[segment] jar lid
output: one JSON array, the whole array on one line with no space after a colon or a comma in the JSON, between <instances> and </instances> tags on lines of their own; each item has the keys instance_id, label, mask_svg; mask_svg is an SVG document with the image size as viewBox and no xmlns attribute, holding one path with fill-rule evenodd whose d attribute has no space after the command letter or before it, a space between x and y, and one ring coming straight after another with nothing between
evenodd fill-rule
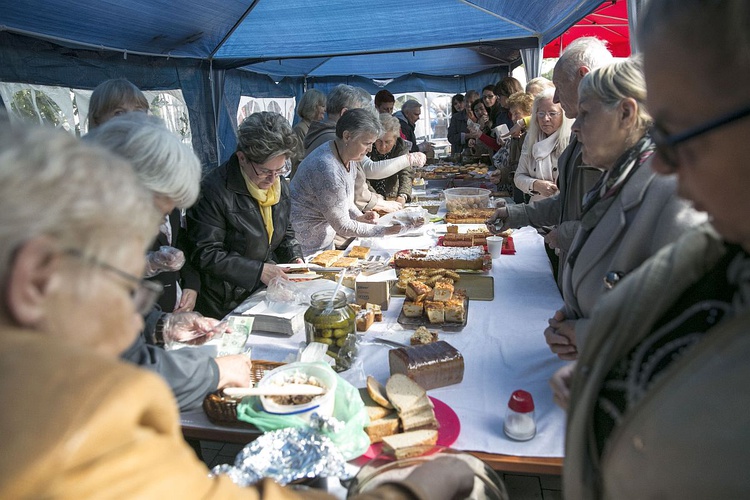
<instances>
[{"instance_id":1,"label":"jar lid","mask_svg":"<svg viewBox=\"0 0 750 500\"><path fill-rule=\"evenodd\" d=\"M526 413L534 411L534 404L532 396L529 392L522 390L515 390L512 395L507 406L512 410L519 413Z\"/></svg>"}]
</instances>

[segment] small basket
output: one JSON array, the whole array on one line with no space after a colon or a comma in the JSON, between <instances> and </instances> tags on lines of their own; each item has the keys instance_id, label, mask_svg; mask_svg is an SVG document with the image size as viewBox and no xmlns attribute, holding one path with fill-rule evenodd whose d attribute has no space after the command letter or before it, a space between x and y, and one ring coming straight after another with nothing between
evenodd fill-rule
<instances>
[{"instance_id":1,"label":"small basket","mask_svg":"<svg viewBox=\"0 0 750 500\"><path fill-rule=\"evenodd\" d=\"M203 402L203 409L211 422L218 425L245 426L252 426L237 419L237 405L243 398L235 398L224 395L223 391L219 390L207 395ZM263 377L265 373L287 363L261 360L252 360L251 379L252 385L257 384Z\"/></svg>"}]
</instances>

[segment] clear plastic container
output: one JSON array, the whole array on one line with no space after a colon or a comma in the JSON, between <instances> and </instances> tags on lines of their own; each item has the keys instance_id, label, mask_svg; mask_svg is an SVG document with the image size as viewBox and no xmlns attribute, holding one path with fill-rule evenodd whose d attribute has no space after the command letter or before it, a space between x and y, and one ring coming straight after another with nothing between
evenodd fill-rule
<instances>
[{"instance_id":1,"label":"clear plastic container","mask_svg":"<svg viewBox=\"0 0 750 500\"><path fill-rule=\"evenodd\" d=\"M448 212L453 212L459 210L482 208L487 208L491 207L490 200L491 191L483 188L465 187L445 189L443 192L445 198L446 208Z\"/></svg>"},{"instance_id":2,"label":"clear plastic container","mask_svg":"<svg viewBox=\"0 0 750 500\"><path fill-rule=\"evenodd\" d=\"M259 381L258 387L266 387L273 384L294 383L295 379L305 379L311 376L321 383L327 390L324 394L316 397L306 403L298 404L280 404L276 402L270 396L261 396L260 400L264 410L268 413L279 415L295 415L307 421L314 412L322 416L329 417L333 415L335 403L335 394L338 380L336 374L325 364L318 362L310 363L296 362L284 365L269 372Z\"/></svg>"}]
</instances>

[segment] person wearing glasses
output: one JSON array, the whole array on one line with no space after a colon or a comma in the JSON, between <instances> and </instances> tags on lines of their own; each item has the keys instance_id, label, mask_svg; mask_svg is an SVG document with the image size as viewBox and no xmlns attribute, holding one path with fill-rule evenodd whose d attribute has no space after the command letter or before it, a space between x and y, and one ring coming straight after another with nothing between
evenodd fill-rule
<instances>
[{"instance_id":1,"label":"person wearing glasses","mask_svg":"<svg viewBox=\"0 0 750 500\"><path fill-rule=\"evenodd\" d=\"M605 171L600 180L586 195L580 227L571 246L562 282L564 307L551 318L544 335L552 351L565 360L575 359L586 340L587 320L600 297L661 248L674 241L687 230L705 221L705 214L697 211L677 196L675 176L658 176L649 165L654 149L652 137L648 132L653 121L646 107L646 89L640 60L637 56L593 70L583 78L579 87L578 117L572 127L582 145L583 162Z\"/></svg>"},{"instance_id":2,"label":"person wearing glasses","mask_svg":"<svg viewBox=\"0 0 750 500\"><path fill-rule=\"evenodd\" d=\"M119 360L118 355L136 338L143 325L142 313L153 306L155 295L141 294L141 289L158 290L158 285L143 280L144 254L160 224L161 214L154 208L153 195L142 184L127 161L99 147L85 144L61 130L22 128L0 125L0 302L0 392L7 402L0 416L3 452L0 456L0 498L175 498L280 500L301 498L334 499L322 491L293 491L266 478L247 488L239 487L226 475L212 475L183 439L174 398L162 380L154 374ZM358 498L403 500L465 498L474 486L474 474L464 461L445 456L417 469L404 479L387 482Z\"/></svg>"},{"instance_id":3,"label":"person wearing glasses","mask_svg":"<svg viewBox=\"0 0 750 500\"><path fill-rule=\"evenodd\" d=\"M157 301L163 293L164 284L151 278L136 289L135 298L144 317L145 327L136 340L122 355L124 359L160 374L170 386L182 410L199 408L206 394L227 386L246 386L250 380L250 362L245 355L227 356L214 358L204 351L189 349L165 351L161 345L167 342L205 333L200 342L209 341L219 320L212 317L205 317L194 311L174 311L157 306ZM201 173L200 162L190 148L182 143L178 136L167 129L161 120L142 112L130 112L116 116L95 128L83 138L84 142L95 144L129 160L143 186L152 193L154 205L163 217L174 212L175 205L185 209L192 205L198 197ZM156 241L163 237L163 221ZM145 268L153 269L150 260Z\"/></svg>"},{"instance_id":4,"label":"person wearing glasses","mask_svg":"<svg viewBox=\"0 0 750 500\"><path fill-rule=\"evenodd\" d=\"M192 249L189 258L201 274L202 292L196 305L196 310L209 317L223 318L253 293L276 277L286 279L285 269L280 264L302 262L302 250L295 236L290 219L291 201L289 193L289 183L284 176L290 172L292 159L300 154L300 144L287 120L279 113L262 112L249 115L239 126L237 150L228 161L207 174L202 182L200 200L187 211L188 235Z\"/></svg>"},{"instance_id":5,"label":"person wearing glasses","mask_svg":"<svg viewBox=\"0 0 750 500\"><path fill-rule=\"evenodd\" d=\"M514 183L519 190L526 195L527 201L535 202L542 199L550 197L558 192L557 180L558 176L558 159L569 143L572 122L565 116L559 103L553 102L554 90L548 89L535 97L532 109L532 118L522 150L518 166L514 178Z\"/></svg>"},{"instance_id":6,"label":"person wearing glasses","mask_svg":"<svg viewBox=\"0 0 750 500\"><path fill-rule=\"evenodd\" d=\"M637 43L643 54L648 106L655 119L651 135L656 149L650 166L659 174L676 177L677 193L708 213L710 222L684 234L677 242L661 250L603 296L590 319L587 340L577 362L558 372L551 382L557 401L568 410L563 486L565 497L578 499L685 498L747 498L750 488L747 465L750 454L748 422L750 363L750 198L748 194L747 160L750 156L750 98L746 87L735 84L750 77L750 3L743 0L708 2L697 0L651 0L641 18ZM705 73L696 76L695 67L705 68Z\"/></svg>"},{"instance_id":7,"label":"person wearing glasses","mask_svg":"<svg viewBox=\"0 0 750 500\"><path fill-rule=\"evenodd\" d=\"M501 109L500 102L495 92L495 85L487 85L482 89L481 98L486 107L490 118L489 126L490 130L494 125L495 118L500 114Z\"/></svg>"}]
</instances>

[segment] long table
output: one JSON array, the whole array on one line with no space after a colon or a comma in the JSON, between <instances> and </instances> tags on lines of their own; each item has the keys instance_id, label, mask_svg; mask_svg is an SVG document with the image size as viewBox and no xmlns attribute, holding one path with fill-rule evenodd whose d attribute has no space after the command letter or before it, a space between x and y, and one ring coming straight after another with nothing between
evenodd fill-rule
<instances>
[{"instance_id":1,"label":"long table","mask_svg":"<svg viewBox=\"0 0 750 500\"><path fill-rule=\"evenodd\" d=\"M470 301L467 324L461 332L441 332L439 336L461 351L465 362L464 380L459 384L429 391L430 395L449 405L459 417L462 431L452 448L472 452L497 470L539 474L560 474L562 465L565 413L553 403L548 379L563 363L549 351L542 334L549 318L562 304L543 246L543 239L530 227L513 232L516 255L503 255L494 261L490 274L494 279L494 301ZM341 375L358 387L364 387L366 374L385 382L389 375L387 347L371 341L375 336L406 344L413 330L402 326L397 320L404 298L393 297L382 321L373 325L363 336L359 364ZM503 420L510 396L515 389L525 389L534 397L537 435L529 441L517 442L506 437L503 431ZM259 434L255 430L214 426L200 410L182 414L183 431L186 437L241 443L249 442ZM249 342L253 348L253 358L281 361L297 352L305 334L299 331L292 338L252 333ZM392 252L406 248L426 248L435 244L437 225L416 237L389 237L367 241L374 251Z\"/></svg>"}]
</instances>

